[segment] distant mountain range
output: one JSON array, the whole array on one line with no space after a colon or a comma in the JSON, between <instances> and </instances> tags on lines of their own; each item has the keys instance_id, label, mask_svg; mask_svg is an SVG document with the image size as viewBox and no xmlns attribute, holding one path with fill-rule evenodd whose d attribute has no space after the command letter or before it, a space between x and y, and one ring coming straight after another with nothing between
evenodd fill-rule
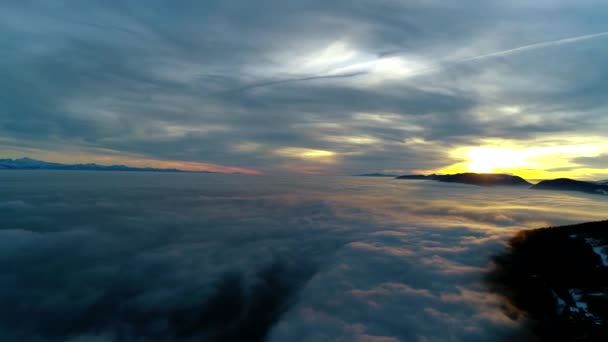
<instances>
[{"instance_id":1,"label":"distant mountain range","mask_svg":"<svg viewBox=\"0 0 608 342\"><path fill-rule=\"evenodd\" d=\"M170 168L171 169L154 168L146 167L142 168L125 166L126 165L100 165L92 163L82 164L69 164L55 163L37 160L29 158L21 158L17 159L0 159L0 170L70 170L93 171L112 171L163 172L186 172L209 173L214 173L209 171L188 171Z\"/></svg>"},{"instance_id":2,"label":"distant mountain range","mask_svg":"<svg viewBox=\"0 0 608 342\"><path fill-rule=\"evenodd\" d=\"M605 180L596 182L581 181L565 178L550 180L545 180L533 185L519 176L499 174L458 173L460 174L436 175L437 174L428 175L404 175L395 178L398 179L423 180L430 180L453 183L459 183L483 186L528 186L534 190L578 191L593 194L608 195L608 184Z\"/></svg>"}]
</instances>

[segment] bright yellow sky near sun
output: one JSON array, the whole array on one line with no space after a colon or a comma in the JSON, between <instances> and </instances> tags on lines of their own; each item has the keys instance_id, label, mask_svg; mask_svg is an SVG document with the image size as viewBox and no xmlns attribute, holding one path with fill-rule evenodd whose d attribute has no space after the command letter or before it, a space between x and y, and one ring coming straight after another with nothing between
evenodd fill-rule
<instances>
[{"instance_id":1,"label":"bright yellow sky near sun","mask_svg":"<svg viewBox=\"0 0 608 342\"><path fill-rule=\"evenodd\" d=\"M450 157L462 161L435 171L439 173L453 173L466 172L489 173L503 173L514 174L527 179L544 179L564 177L584 179L591 179L605 177L608 173L608 165L604 169L590 168L575 162L575 158L586 157L596 157L603 154L608 153L608 140L597 137L595 138L568 138L557 141L538 141L526 143L517 143L501 140L485 140L478 146L466 146L456 148L450 152Z\"/></svg>"}]
</instances>

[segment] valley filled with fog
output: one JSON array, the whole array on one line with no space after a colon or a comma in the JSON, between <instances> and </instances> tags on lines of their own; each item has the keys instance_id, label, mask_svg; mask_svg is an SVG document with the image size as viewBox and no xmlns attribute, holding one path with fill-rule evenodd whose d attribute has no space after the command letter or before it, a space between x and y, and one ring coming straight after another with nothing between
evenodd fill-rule
<instances>
[{"instance_id":1,"label":"valley filled with fog","mask_svg":"<svg viewBox=\"0 0 608 342\"><path fill-rule=\"evenodd\" d=\"M519 230L606 219L608 199L593 195L529 190L525 188L484 187L413 180L359 177L285 177L201 174L110 173L49 171L0 172L0 306L0 341L190 341L211 340L286 341L420 341L453 340L481 341L507 339L521 335L521 321L503 311L504 300L488 291L482 280L491 266L491 257L503 250L507 240Z\"/></svg>"}]
</instances>

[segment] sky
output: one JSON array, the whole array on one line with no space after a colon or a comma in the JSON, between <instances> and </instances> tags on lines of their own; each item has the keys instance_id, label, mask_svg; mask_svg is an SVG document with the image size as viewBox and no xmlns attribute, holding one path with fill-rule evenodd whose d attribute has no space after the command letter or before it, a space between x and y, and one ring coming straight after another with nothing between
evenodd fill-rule
<instances>
[{"instance_id":1,"label":"sky","mask_svg":"<svg viewBox=\"0 0 608 342\"><path fill-rule=\"evenodd\" d=\"M3 1L0 5L0 104L0 157L29 157L58 162L90 162L247 173L352 174L371 172L404 173L431 172L508 172L532 179L566 177L586 179L608 179L608 82L608 24L608 3L602 0L476 1L397 0L351 1L206 1Z\"/></svg>"}]
</instances>

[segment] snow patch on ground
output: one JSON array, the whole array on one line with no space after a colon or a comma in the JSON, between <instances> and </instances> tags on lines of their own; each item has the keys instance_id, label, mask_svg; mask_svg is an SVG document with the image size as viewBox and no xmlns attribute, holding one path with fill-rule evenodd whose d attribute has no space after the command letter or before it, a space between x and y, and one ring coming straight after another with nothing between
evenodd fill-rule
<instances>
[{"instance_id":1,"label":"snow patch on ground","mask_svg":"<svg viewBox=\"0 0 608 342\"><path fill-rule=\"evenodd\" d=\"M596 254L600 256L603 266L604 266L608 267L608 245L604 245L598 246L602 242L601 241L594 239L590 238L586 238L585 240L587 244L589 244L592 249Z\"/></svg>"},{"instance_id":2,"label":"snow patch on ground","mask_svg":"<svg viewBox=\"0 0 608 342\"><path fill-rule=\"evenodd\" d=\"M569 289L569 292L572 298L576 305L576 308L580 311L585 312L583 313L587 314L588 307L586 303L582 301L582 296L578 291L577 289Z\"/></svg>"},{"instance_id":3,"label":"snow patch on ground","mask_svg":"<svg viewBox=\"0 0 608 342\"><path fill-rule=\"evenodd\" d=\"M551 290L553 296L557 301L558 309L558 313L560 314L564 312L564 311L568 306L566 302L555 293L555 291Z\"/></svg>"},{"instance_id":4,"label":"snow patch on ground","mask_svg":"<svg viewBox=\"0 0 608 342\"><path fill-rule=\"evenodd\" d=\"M570 307L570 312L577 312L593 320L598 324L601 320L597 317L588 311L588 304L582 300L583 296L581 290L577 289L569 289L569 293L571 296L576 306L577 307Z\"/></svg>"},{"instance_id":5,"label":"snow patch on ground","mask_svg":"<svg viewBox=\"0 0 608 342\"><path fill-rule=\"evenodd\" d=\"M606 245L602 246L592 247L593 251L601 257L602 262L603 266L604 266L608 267L608 245Z\"/></svg>"}]
</instances>

